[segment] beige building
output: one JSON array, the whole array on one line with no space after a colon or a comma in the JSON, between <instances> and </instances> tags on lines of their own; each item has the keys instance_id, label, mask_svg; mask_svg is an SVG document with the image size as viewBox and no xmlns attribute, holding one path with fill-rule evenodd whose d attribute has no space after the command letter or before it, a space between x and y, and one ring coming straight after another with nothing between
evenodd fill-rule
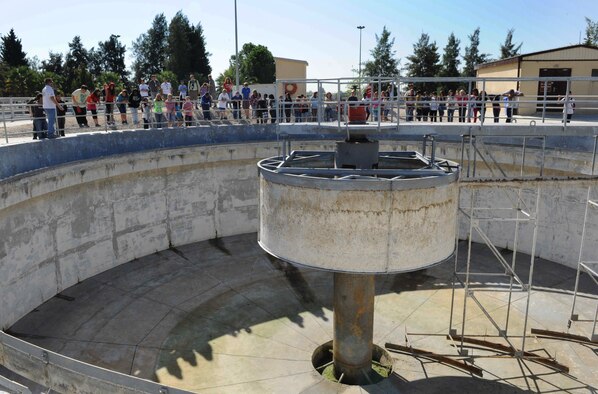
<instances>
[{"instance_id":1,"label":"beige building","mask_svg":"<svg viewBox=\"0 0 598 394\"><path fill-rule=\"evenodd\" d=\"M506 78L571 77L598 77L598 47L583 45L575 45L520 55L510 58L481 64L476 67L476 74L479 79L499 77ZM518 114L523 115L532 115L542 110L542 106L533 101L543 99L545 91L548 100L557 100L558 96L565 96L567 88L567 81L547 81L546 87L544 81L492 81L488 80L477 84L489 94L495 94L502 93L511 89L519 90L524 95L520 99ZM588 113L598 113L598 108L584 108L583 102L584 98L595 101L591 96L598 96L598 79L594 81L572 81L570 87L573 95L578 102L575 112ZM562 111L562 106L548 106L547 110Z\"/></svg>"},{"instance_id":2,"label":"beige building","mask_svg":"<svg viewBox=\"0 0 598 394\"><path fill-rule=\"evenodd\" d=\"M276 80L305 80L307 76L307 70L308 62L303 60L290 59L288 58L274 57L275 63ZM306 87L305 83L297 83L291 82L284 86L281 82L278 87L278 92L284 92L285 88L295 96L301 94L306 94Z\"/></svg>"}]
</instances>

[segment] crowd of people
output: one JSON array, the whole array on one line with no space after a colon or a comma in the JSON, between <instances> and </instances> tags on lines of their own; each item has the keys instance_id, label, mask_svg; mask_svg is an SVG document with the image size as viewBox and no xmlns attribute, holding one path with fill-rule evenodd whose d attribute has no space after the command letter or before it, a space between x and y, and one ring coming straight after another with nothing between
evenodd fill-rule
<instances>
[{"instance_id":1,"label":"crowd of people","mask_svg":"<svg viewBox=\"0 0 598 394\"><path fill-rule=\"evenodd\" d=\"M148 81L141 79L138 84L128 89L117 89L114 82L105 83L102 89L89 89L85 84L71 93L71 104L77 125L81 128L89 128L87 113L91 113L95 128L102 126L98 118L99 107L103 105L106 125L112 127L116 126L115 111L119 116L121 125L128 125L129 114L134 127L152 128L196 126L199 120L225 120L230 116L235 120L245 119L250 122L263 123L329 122L338 120L344 116L345 100L336 98L328 91L322 100L315 91L310 97L300 94L295 98L288 92L276 99L273 94L259 93L245 82L240 91L233 92L234 86L230 78L226 78L218 91L211 76L201 84L192 73L187 82L181 80L176 90L169 80L159 81L153 74ZM389 114L392 109L404 105L406 121L443 122L483 122L487 115L487 109L491 108L494 123L498 123L504 107L506 123L512 122L516 99L523 94L513 89L500 94L491 94L474 89L468 94L462 89L436 92L416 91L411 84L400 98L392 84L379 92L367 85L359 99L355 88L345 102L360 101L366 108L366 120L389 121ZM33 122L33 139L54 138L64 135L67 106L60 91L53 88L53 80L47 78L43 89L28 103ZM570 91L567 97L559 98L563 103L563 110L569 122L575 110L575 102Z\"/></svg>"}]
</instances>

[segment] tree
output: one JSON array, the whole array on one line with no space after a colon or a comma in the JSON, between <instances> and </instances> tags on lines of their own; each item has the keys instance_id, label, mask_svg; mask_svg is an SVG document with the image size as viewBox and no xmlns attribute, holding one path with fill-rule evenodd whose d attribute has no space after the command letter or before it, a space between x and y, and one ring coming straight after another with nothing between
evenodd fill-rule
<instances>
[{"instance_id":1,"label":"tree","mask_svg":"<svg viewBox=\"0 0 598 394\"><path fill-rule=\"evenodd\" d=\"M514 29L509 29L504 43L500 48L501 56L500 54L500 59L504 59L513 57L519 54L520 50L522 46L522 43L516 46L512 41L513 37Z\"/></svg>"},{"instance_id":2,"label":"tree","mask_svg":"<svg viewBox=\"0 0 598 394\"><path fill-rule=\"evenodd\" d=\"M462 71L462 76L469 77L475 77L475 66L482 63L486 62L490 56L487 54L481 54L479 51L479 39L480 29L481 28L477 27L473 34L468 36L470 40L470 45L465 48L465 54L463 57L464 63L464 67Z\"/></svg>"},{"instance_id":3,"label":"tree","mask_svg":"<svg viewBox=\"0 0 598 394\"><path fill-rule=\"evenodd\" d=\"M598 22L595 22L591 20L592 19L585 17L586 23L586 34L584 42L585 45L589 45L598 46Z\"/></svg>"},{"instance_id":4,"label":"tree","mask_svg":"<svg viewBox=\"0 0 598 394\"><path fill-rule=\"evenodd\" d=\"M120 78L126 81L128 74L125 64L125 59L126 47L119 40L120 36L112 34L107 41L101 42L98 43L100 57L103 71L113 72L119 74Z\"/></svg>"},{"instance_id":5,"label":"tree","mask_svg":"<svg viewBox=\"0 0 598 394\"><path fill-rule=\"evenodd\" d=\"M199 80L206 80L208 75L210 75L212 71L209 60L211 53L207 52L203 30L201 23L198 23L189 35L190 51L189 55L190 61L191 72L194 72Z\"/></svg>"},{"instance_id":6,"label":"tree","mask_svg":"<svg viewBox=\"0 0 598 394\"><path fill-rule=\"evenodd\" d=\"M190 37L194 29L190 24L186 16L179 10L172 19L168 28L168 58L166 64L167 68L175 73L177 80L185 78L191 70L191 50Z\"/></svg>"},{"instance_id":7,"label":"tree","mask_svg":"<svg viewBox=\"0 0 598 394\"><path fill-rule=\"evenodd\" d=\"M239 74L241 83L247 80L250 84L259 83L271 83L275 81L275 62L273 56L266 46L256 45L252 43L245 43L239 53ZM235 55L230 57L229 68L217 78L217 83L221 85L226 75L234 81L236 77L235 74Z\"/></svg>"},{"instance_id":8,"label":"tree","mask_svg":"<svg viewBox=\"0 0 598 394\"><path fill-rule=\"evenodd\" d=\"M391 77L397 75L399 62L395 57L396 52L392 50L394 43L394 38L390 38L391 33L384 27L380 36L375 35L377 45L370 51L373 60L365 63L363 70L364 75L374 77L380 76L383 77Z\"/></svg>"},{"instance_id":9,"label":"tree","mask_svg":"<svg viewBox=\"0 0 598 394\"><path fill-rule=\"evenodd\" d=\"M459 58L460 46L460 40L456 39L454 33L451 33L448 39L447 44L444 48L444 52L442 56L442 60L440 66L439 76L444 77L459 77L459 66L460 62ZM444 82L440 88L444 90L454 90L458 87L458 82Z\"/></svg>"},{"instance_id":10,"label":"tree","mask_svg":"<svg viewBox=\"0 0 598 394\"><path fill-rule=\"evenodd\" d=\"M17 38L13 28L6 36L1 36L0 53L2 61L6 63L10 67L28 66L28 64L25 53L22 48L21 40Z\"/></svg>"},{"instance_id":11,"label":"tree","mask_svg":"<svg viewBox=\"0 0 598 394\"><path fill-rule=\"evenodd\" d=\"M94 78L88 70L89 58L89 53L82 44L80 36L75 36L69 46L69 52L66 56L65 60L64 71L65 80L64 87L65 92L70 92L76 89L82 84L91 85Z\"/></svg>"},{"instance_id":12,"label":"tree","mask_svg":"<svg viewBox=\"0 0 598 394\"><path fill-rule=\"evenodd\" d=\"M408 63L406 67L407 73L408 76L417 77L434 77L438 75L440 69L438 49L435 42L430 43L428 34L422 33L418 42L413 45L413 54L407 57ZM417 89L433 90L436 88L436 84L432 83L419 83L415 85Z\"/></svg>"},{"instance_id":13,"label":"tree","mask_svg":"<svg viewBox=\"0 0 598 394\"><path fill-rule=\"evenodd\" d=\"M165 17L162 12L161 14L156 15L152 23L152 27L145 33L141 34L132 44L134 57L133 68L136 79L143 76L147 76L153 74L157 74L163 70L165 66L167 55L168 25Z\"/></svg>"},{"instance_id":14,"label":"tree","mask_svg":"<svg viewBox=\"0 0 598 394\"><path fill-rule=\"evenodd\" d=\"M43 71L50 72L57 74L63 74L64 70L63 57L62 53L57 53L50 51L48 60L42 60L42 65L41 67Z\"/></svg>"}]
</instances>

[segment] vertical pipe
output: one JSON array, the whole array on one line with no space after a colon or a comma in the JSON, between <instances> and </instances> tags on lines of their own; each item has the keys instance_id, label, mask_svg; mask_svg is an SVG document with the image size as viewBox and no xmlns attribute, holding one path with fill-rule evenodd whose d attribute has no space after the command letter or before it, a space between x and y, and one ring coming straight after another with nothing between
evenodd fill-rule
<instances>
[{"instance_id":1,"label":"vertical pipe","mask_svg":"<svg viewBox=\"0 0 598 394\"><path fill-rule=\"evenodd\" d=\"M341 121L341 83L339 78L337 81L337 119L338 129L340 133Z\"/></svg>"},{"instance_id":2,"label":"vertical pipe","mask_svg":"<svg viewBox=\"0 0 598 394\"><path fill-rule=\"evenodd\" d=\"M543 99L542 114L542 123L546 122L545 121L546 110L547 90L547 80L545 80L544 83Z\"/></svg>"},{"instance_id":3,"label":"vertical pipe","mask_svg":"<svg viewBox=\"0 0 598 394\"><path fill-rule=\"evenodd\" d=\"M597 149L598 139L598 135L594 135L594 142L592 160L591 175L594 175L595 170L596 158Z\"/></svg>"},{"instance_id":4,"label":"vertical pipe","mask_svg":"<svg viewBox=\"0 0 598 394\"><path fill-rule=\"evenodd\" d=\"M476 194L476 190L472 187L470 194L470 219L468 239L468 247L466 267L466 274L464 290L463 313L462 319L461 336L461 351L463 351L464 344L465 330L466 315L467 303L467 299L469 295L469 285L471 264L472 250L472 240L474 224L475 221L474 216L474 202Z\"/></svg>"},{"instance_id":5,"label":"vertical pipe","mask_svg":"<svg viewBox=\"0 0 598 394\"><path fill-rule=\"evenodd\" d=\"M372 366L374 301L375 289L375 275L338 273L334 273L334 328L333 353L334 373L337 378L343 375L343 384L355 384L366 383Z\"/></svg>"},{"instance_id":6,"label":"vertical pipe","mask_svg":"<svg viewBox=\"0 0 598 394\"><path fill-rule=\"evenodd\" d=\"M234 8L235 30L235 61L236 83L236 89L239 89L240 80L239 79L239 67L238 46L238 35L237 14L237 1L235 0L234 3Z\"/></svg>"},{"instance_id":7,"label":"vertical pipe","mask_svg":"<svg viewBox=\"0 0 598 394\"><path fill-rule=\"evenodd\" d=\"M527 295L525 312L523 332L522 333L522 339L521 352L525 352L526 334L529 317L530 302L531 298L533 279L534 270L535 264L535 253L537 241L538 225L539 210L540 198L540 186L538 185L536 189L536 199L535 214L533 224L532 248L531 249L530 267L527 286Z\"/></svg>"},{"instance_id":8,"label":"vertical pipe","mask_svg":"<svg viewBox=\"0 0 598 394\"><path fill-rule=\"evenodd\" d=\"M574 289L570 319L573 320L575 309L577 295L581 270L581 265L583 257L584 242L587 223L588 213L590 201L592 186L588 186L586 201L586 205L584 214L584 218L582 230L580 247L579 251L577 268Z\"/></svg>"}]
</instances>

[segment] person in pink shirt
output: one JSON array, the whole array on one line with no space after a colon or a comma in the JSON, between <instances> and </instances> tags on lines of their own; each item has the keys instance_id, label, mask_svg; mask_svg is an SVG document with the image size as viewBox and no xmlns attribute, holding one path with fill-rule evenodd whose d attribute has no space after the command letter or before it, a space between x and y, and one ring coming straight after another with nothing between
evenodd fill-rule
<instances>
[{"instance_id":1,"label":"person in pink shirt","mask_svg":"<svg viewBox=\"0 0 598 394\"><path fill-rule=\"evenodd\" d=\"M191 102L191 97L187 96L184 103L182 107L184 115L185 122L185 126L189 127L193 125L193 109L194 105L192 101Z\"/></svg>"},{"instance_id":2,"label":"person in pink shirt","mask_svg":"<svg viewBox=\"0 0 598 394\"><path fill-rule=\"evenodd\" d=\"M164 103L165 103L166 115L166 119L168 123L168 127L173 127L176 123L176 101L173 99L172 94L168 94L166 99Z\"/></svg>"}]
</instances>

